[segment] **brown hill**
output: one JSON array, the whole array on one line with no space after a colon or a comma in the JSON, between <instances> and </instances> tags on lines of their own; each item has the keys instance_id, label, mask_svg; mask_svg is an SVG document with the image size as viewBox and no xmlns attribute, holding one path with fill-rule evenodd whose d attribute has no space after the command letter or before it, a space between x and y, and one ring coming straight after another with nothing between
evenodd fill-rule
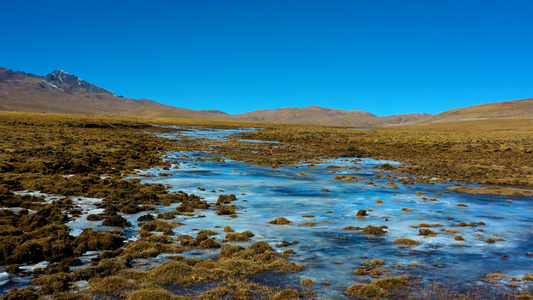
<instances>
[{"instance_id":1,"label":"brown hill","mask_svg":"<svg viewBox=\"0 0 533 300\"><path fill-rule=\"evenodd\" d=\"M379 117L367 112L357 110L353 111L324 108L316 106L309 106L311 107L299 108L289 107L277 109L269 109L254 111L242 114L232 115L232 119L244 121L252 121L282 123L305 124L312 124L327 125L345 127L368 127L390 125L411 123L431 115L422 113L416 114L397 115L385 117Z\"/></svg>"},{"instance_id":2,"label":"brown hill","mask_svg":"<svg viewBox=\"0 0 533 300\"><path fill-rule=\"evenodd\" d=\"M422 124L454 122L495 119L515 118L524 117L531 117L533 114L533 98L529 98L530 99L515 100L482 104L478 105L445 111L422 120L416 123Z\"/></svg>"},{"instance_id":3,"label":"brown hill","mask_svg":"<svg viewBox=\"0 0 533 300\"><path fill-rule=\"evenodd\" d=\"M22 72L14 72L8 69L0 68L0 110L63 113L86 114L113 114L135 116L211 119L223 119L223 114L202 111L198 111L170 106L146 99L136 100L117 96L112 92L91 84L61 70L57 70L45 76L40 76Z\"/></svg>"},{"instance_id":4,"label":"brown hill","mask_svg":"<svg viewBox=\"0 0 533 300\"><path fill-rule=\"evenodd\" d=\"M430 116L429 114L410 114L379 117L365 111L351 111L325 108L314 106L303 108L292 108L270 109L255 111L243 114L232 115L216 110L192 110L165 105L148 99L130 99L119 96L110 91L82 80L61 70L57 70L45 76L40 76L28 73L12 71L4 68L0 68L0 110L85 114L113 114L135 116L205 119L233 120L305 124L315 124L348 127L368 127L411 123Z\"/></svg>"}]
</instances>

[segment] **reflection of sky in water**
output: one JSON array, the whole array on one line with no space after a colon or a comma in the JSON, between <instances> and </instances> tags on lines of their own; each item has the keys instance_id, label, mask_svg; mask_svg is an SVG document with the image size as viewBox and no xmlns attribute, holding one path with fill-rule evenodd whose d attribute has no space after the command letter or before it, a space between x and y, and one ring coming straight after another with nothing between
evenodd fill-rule
<instances>
[{"instance_id":1,"label":"reflection of sky in water","mask_svg":"<svg viewBox=\"0 0 533 300\"><path fill-rule=\"evenodd\" d=\"M172 192L180 190L198 195L214 204L220 194L235 194L238 218L216 215L215 210L198 211L195 217L177 216L173 221L181 221L187 225L174 229L175 234L187 234L195 236L197 231L203 229L216 229L219 233L215 238L220 241L225 237L221 229L214 226L231 226L237 233L249 229L257 235L249 243L240 243L245 246L260 240L267 241L273 246L284 241L299 243L276 251L293 248L296 253L289 259L308 266L300 273L276 275L262 274L255 276L256 280L297 288L301 278L311 278L317 283L313 288L318 290L320 298L344 298L337 287L372 281L369 276L355 276L352 272L363 262L378 258L390 265L418 263L423 267L407 270L405 274L422 275L424 282L478 285L482 276L489 273L500 272L519 277L532 272L533 258L526 254L533 251L533 203L531 198L513 198L497 196L463 194L447 191L445 184L406 185L396 182L398 189L386 188L387 179L374 178L375 186L367 184L374 175L383 172L371 168L377 165L395 162L364 159L357 161L347 159L327 160L323 164L294 166L275 169L245 164L227 159L223 162L195 161L195 157L210 156L202 153L169 153L166 158L177 163L171 170L153 169L141 172L143 182L169 184ZM92 205L97 199L73 198L84 209L84 216L69 223L73 234L79 234L82 228L109 229L101 226L101 221L95 222L86 221L86 214L102 212ZM388 233L383 236L373 236L354 231L342 231L347 226L364 227L368 225L386 225ZM229 131L211 130L207 131L180 131L192 137L224 139ZM442 224L430 229L437 233L437 237L423 237L418 235L418 228L410 227L421 223ZM136 219L146 211L132 215L124 215L134 226L125 230L125 236L135 240L138 228ZM196 255L206 258L215 258L219 250L195 250L182 254L188 256ZM396 238L411 238L422 242L417 246L403 246L393 243ZM333 179L334 175L366 177L364 181L348 182ZM282 216L292 221L291 225L272 225L267 221ZM442 233L441 229L457 229L465 242L454 241L454 235ZM457 227L453 225L462 222L485 222L485 226L471 227ZM368 216L356 218L355 213L360 209L372 210ZM357 167L361 170L345 169L327 169L329 165ZM485 242L485 238L502 238L506 240L490 244ZM159 212L173 211L178 204L159 208ZM319 222L315 227L297 226L305 222ZM6 281L7 274L0 273L0 284ZM163 262L169 254L162 254L157 259ZM402 208L415 209L411 213L402 212ZM426 201L421 197L435 198L439 201ZM331 282L330 286L319 285L323 281ZM457 203L464 203L469 207L458 207ZM91 252L85 261L97 255ZM242 129L230 131L232 133L246 131ZM158 177L159 172L171 175ZM314 218L303 218L312 213ZM417 196L416 192L423 192L423 196ZM381 205L373 200L383 200ZM391 272L386 275L394 275L399 273ZM526 289L529 283L523 283Z\"/></svg>"}]
</instances>

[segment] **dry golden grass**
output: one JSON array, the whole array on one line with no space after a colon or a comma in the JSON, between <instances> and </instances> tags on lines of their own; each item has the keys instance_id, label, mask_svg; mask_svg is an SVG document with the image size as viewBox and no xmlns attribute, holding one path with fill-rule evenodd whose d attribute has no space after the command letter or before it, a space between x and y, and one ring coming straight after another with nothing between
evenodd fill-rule
<instances>
[{"instance_id":1,"label":"dry golden grass","mask_svg":"<svg viewBox=\"0 0 533 300\"><path fill-rule=\"evenodd\" d=\"M386 297L388 294L385 290L375 285L371 284L356 284L351 286L346 290L346 294L352 297L361 298L379 298Z\"/></svg>"},{"instance_id":2,"label":"dry golden grass","mask_svg":"<svg viewBox=\"0 0 533 300\"><path fill-rule=\"evenodd\" d=\"M258 131L242 134L243 138L283 142L283 146L268 144L256 144L252 145L236 142L221 146L220 152L233 158L252 163L258 163L275 167L305 161L311 161L319 157L325 158L340 157L369 157L399 161L403 163L400 167L387 166L387 171L406 172L428 178L432 177L493 185L505 185L517 187L533 187L533 137L532 133L533 125L513 123L511 119L490 121L465 122L454 124L441 124L380 128L373 130L358 130L320 126L277 125ZM416 178L420 183L422 178Z\"/></svg>"},{"instance_id":3,"label":"dry golden grass","mask_svg":"<svg viewBox=\"0 0 533 300\"><path fill-rule=\"evenodd\" d=\"M278 225L284 225L292 223L291 221L283 217L278 217L274 219L268 222L268 223Z\"/></svg>"},{"instance_id":4,"label":"dry golden grass","mask_svg":"<svg viewBox=\"0 0 533 300\"><path fill-rule=\"evenodd\" d=\"M207 299L227 292L228 297L260 297L276 299L299 298L297 291L267 288L244 282L246 276L268 271L285 272L300 271L303 267L287 261L265 242L256 243L247 248L228 244L221 245L210 237L215 231L201 231L196 238L189 236L174 237L172 229L183 224L166 223L175 215L160 214L157 221L147 220L138 240L125 244L121 231L86 231L76 238L69 236L65 223L77 210L68 200L57 201L52 205L43 205L37 197L14 196L13 191L27 189L55 194L98 197L103 199L104 214L92 216L100 221L110 219L116 212L135 213L157 205L180 204L177 214L208 208L208 203L192 195L168 193L163 185L145 185L136 180L126 180L122 177L139 169L169 165L160 158L167 151L205 150L214 144L220 153L242 161L276 167L306 161L311 162L330 157L370 157L400 161L404 164L398 167L387 164L378 168L385 172L398 172L396 179L403 183L428 182L431 177L519 187L533 187L533 126L510 120L358 130L316 126L176 119L156 119L133 117L39 114L0 112L0 201L3 207L24 207L33 209L40 218L3 211L0 220L0 260L3 266L47 260L55 264L45 273L35 274L35 284L43 285L40 290L25 289L15 290L10 294L25 298L36 296L70 298L71 283L76 280L88 280L94 286L85 293L97 297L173 297L161 284L185 284L233 278L201 296ZM279 144L244 143L235 138L225 142L187 140L186 145L155 136L149 132L173 132L170 128L154 127L147 124L207 126L216 128L261 127L265 129L240 135L244 138L283 142ZM131 270L131 259L154 257L161 253L176 253L201 247L206 248L220 248L220 258L216 261L176 256L173 261L142 271ZM386 277L367 285L355 285L348 288L347 294L365 297L380 297L391 294L390 285L401 290L405 285L401 277ZM74 258L84 252L104 250L92 266L70 273L68 268L76 263ZM231 234L228 227L229 240L245 240L252 235L248 232ZM361 270L356 273L382 276L386 270L377 269ZM367 227L367 233L386 233L381 227ZM400 239L395 241L415 246L419 241ZM291 222L280 218L272 221L276 224L286 224ZM462 222L455 225L460 227L482 225ZM400 172L420 175L415 179ZM163 235L152 234L149 230L161 231ZM436 227L429 224L421 224L417 227ZM531 280L529 274L521 280Z\"/></svg>"},{"instance_id":5,"label":"dry golden grass","mask_svg":"<svg viewBox=\"0 0 533 300\"><path fill-rule=\"evenodd\" d=\"M420 242L412 239L406 238L400 238L395 240L394 239L394 243L408 245L416 245L420 244Z\"/></svg>"},{"instance_id":6,"label":"dry golden grass","mask_svg":"<svg viewBox=\"0 0 533 300\"><path fill-rule=\"evenodd\" d=\"M446 189L453 191L472 194L489 194L505 196L518 197L526 197L533 196L533 190L528 189L514 188L496 186L486 187L457 186L453 186ZM460 204L457 205L460 206Z\"/></svg>"}]
</instances>

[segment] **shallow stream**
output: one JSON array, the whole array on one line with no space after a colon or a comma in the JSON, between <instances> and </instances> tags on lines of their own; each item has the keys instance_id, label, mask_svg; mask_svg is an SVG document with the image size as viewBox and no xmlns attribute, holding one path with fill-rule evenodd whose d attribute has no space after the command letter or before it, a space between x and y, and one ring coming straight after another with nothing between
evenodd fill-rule
<instances>
[{"instance_id":1,"label":"shallow stream","mask_svg":"<svg viewBox=\"0 0 533 300\"><path fill-rule=\"evenodd\" d=\"M256 234L249 243L238 243L245 246L258 241L266 241L279 252L290 248L296 252L287 259L307 266L302 272L282 274L258 274L255 280L288 288L302 289L300 279L310 278L317 283L308 289L314 289L320 299L332 298L343 299L346 287L358 283L367 283L376 278L354 275L354 270L360 268L362 263L377 259L385 261L386 276L403 274L421 276L420 282L424 284L435 283L449 284L453 289L465 291L473 286L484 286L485 274L500 272L516 279L533 272L533 243L533 199L483 195L471 195L449 191L445 188L454 184L402 184L397 180L399 175L385 178L389 173L372 168L385 163L396 164L395 162L364 159L343 158L315 163L272 169L231 160L217 161L206 159L215 154L175 152L167 154L165 158L174 164L170 170L153 169L141 171L139 175L143 182L167 184L172 192L182 191L195 194L214 204L219 195L236 194L237 218L219 216L212 210L198 211L195 216L178 216L173 220L187 224L174 229L175 233L195 236L199 229L212 229L220 233L213 237L220 242L225 237L221 227L230 226L237 232L249 230ZM73 235L79 234L83 228L108 229L95 222L86 221L86 215L99 212L93 205L97 199L79 198L80 203L85 203L83 216L69 223ZM195 138L221 140L245 130L206 130L194 129L175 133ZM363 228L368 225L387 226L385 235L364 234L360 231L342 229L351 226ZM142 213L123 216L134 225L124 232L127 237L134 239L139 228L136 220ZM219 250L201 250L195 249L182 255L216 259ZM422 223L442 225L429 228L435 232L436 236L421 236L416 226ZM277 217L284 217L293 222L287 225L276 225L267 223ZM417 245L402 245L393 242L400 238L408 238L421 242ZM518 289L531 290L533 282L518 282ZM351 182L339 180L343 176L356 176L359 180ZM159 213L174 210L177 205L157 208ZM368 216L357 217L356 212L366 208ZM478 226L457 227L460 222L474 223ZM275 247L284 241L295 243L286 247ZM89 253L85 259L87 263L97 254ZM455 241L454 236L462 236L465 241ZM156 260L163 261L166 255L160 255ZM17 285L4 283L2 288ZM174 138L173 134L165 134L169 138ZM444 230L457 230L453 234Z\"/></svg>"},{"instance_id":2,"label":"shallow stream","mask_svg":"<svg viewBox=\"0 0 533 300\"><path fill-rule=\"evenodd\" d=\"M385 177L373 178L377 174L388 174L372 167L386 163L395 164L384 160L343 158L312 165L303 165L271 169L227 159L223 162L199 161L195 158L210 156L204 153L171 153L166 158L177 165L169 171L149 170L143 173L156 175L161 171L171 176L142 179L147 182L170 185L173 191L181 190L204 197L211 203L215 203L219 194L237 194L238 218L216 215L214 211L201 212L206 218L176 219L188 225L174 229L177 234L193 234L198 229L215 229L221 233L214 238L223 239L223 232L214 226L230 226L237 232L249 230L256 234L250 243L261 240L269 242L273 246L285 241L299 243L285 248L276 248L280 251L289 248L295 249L295 254L290 256L291 261L308 265L303 272L275 278L276 283L288 287L298 287L301 278L311 278L317 283L313 288L317 290L320 298L340 298L346 286L373 280L370 276L357 276L352 273L364 262L379 258L392 268L386 275L410 274L422 276L422 282L449 284L460 291L481 284L486 274L498 272L519 278L533 271L533 257L527 254L533 250L533 199L485 195L471 195L449 191L445 188L454 184L403 184L393 181L398 188L392 188ZM347 226L364 227L368 225L387 225L386 234L378 236L343 230ZM227 134L223 131L186 132L189 136L198 136L220 140ZM411 227L422 223L442 225L430 228L437 236L420 236L418 228ZM335 179L334 175L363 177L368 179L355 182L347 182ZM419 241L419 245L409 246L393 243L398 238L409 238ZM281 216L293 222L288 225L272 225L268 221ZM194 251L188 254L215 258L216 251ZM356 212L361 209L370 210L366 217L356 217ZM463 227L457 226L460 222L486 224ZM306 222L316 222L316 226L300 226ZM459 231L455 234L443 232L450 229ZM522 288L527 289L533 287L525 282ZM453 240L459 234L465 241ZM356 168L331 168L331 166L352 167ZM319 285L327 281L331 285ZM405 212L403 207L414 211ZM494 238L494 243L486 241ZM304 215L315 215L310 218Z\"/></svg>"}]
</instances>

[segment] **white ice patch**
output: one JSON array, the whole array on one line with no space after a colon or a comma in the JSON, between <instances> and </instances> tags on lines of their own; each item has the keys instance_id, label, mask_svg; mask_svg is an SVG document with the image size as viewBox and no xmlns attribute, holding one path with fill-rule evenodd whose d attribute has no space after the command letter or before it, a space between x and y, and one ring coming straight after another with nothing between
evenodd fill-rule
<instances>
[{"instance_id":1,"label":"white ice patch","mask_svg":"<svg viewBox=\"0 0 533 300\"><path fill-rule=\"evenodd\" d=\"M5 272L0 272L0 286L1 286L9 282L9 273Z\"/></svg>"},{"instance_id":2,"label":"white ice patch","mask_svg":"<svg viewBox=\"0 0 533 300\"><path fill-rule=\"evenodd\" d=\"M19 269L25 272L31 272L35 271L38 268L46 268L49 264L49 262L47 261L43 261L33 265L20 266Z\"/></svg>"}]
</instances>

